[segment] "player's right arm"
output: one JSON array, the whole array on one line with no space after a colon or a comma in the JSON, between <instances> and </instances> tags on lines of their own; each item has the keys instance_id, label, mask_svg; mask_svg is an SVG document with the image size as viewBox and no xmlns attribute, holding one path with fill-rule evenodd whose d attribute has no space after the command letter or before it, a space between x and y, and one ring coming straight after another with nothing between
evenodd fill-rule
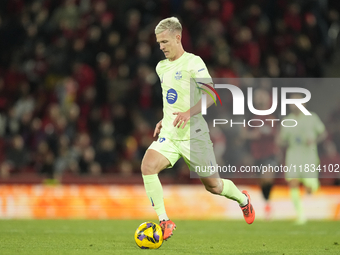
<instances>
[{"instance_id":1,"label":"player's right arm","mask_svg":"<svg viewBox=\"0 0 340 255\"><path fill-rule=\"evenodd\" d=\"M153 137L155 137L160 133L162 126L162 120L161 120L156 124L156 128L155 126Z\"/></svg>"},{"instance_id":2,"label":"player's right arm","mask_svg":"<svg viewBox=\"0 0 340 255\"><path fill-rule=\"evenodd\" d=\"M282 137L278 136L275 141L278 146L283 148L288 147L288 143L287 141L282 139Z\"/></svg>"},{"instance_id":3,"label":"player's right arm","mask_svg":"<svg viewBox=\"0 0 340 255\"><path fill-rule=\"evenodd\" d=\"M155 126L153 137L155 137L160 133L162 126L162 120L161 120L156 124L156 128ZM162 61L161 61L157 64L156 68L156 72L160 79L161 84L162 82L162 80L160 72L160 66Z\"/></svg>"},{"instance_id":4,"label":"player's right arm","mask_svg":"<svg viewBox=\"0 0 340 255\"><path fill-rule=\"evenodd\" d=\"M275 141L276 145L277 145L282 148L284 148L288 147L289 143L288 145L288 139L289 133L288 135L287 129L281 127L281 129L279 133L276 137Z\"/></svg>"}]
</instances>

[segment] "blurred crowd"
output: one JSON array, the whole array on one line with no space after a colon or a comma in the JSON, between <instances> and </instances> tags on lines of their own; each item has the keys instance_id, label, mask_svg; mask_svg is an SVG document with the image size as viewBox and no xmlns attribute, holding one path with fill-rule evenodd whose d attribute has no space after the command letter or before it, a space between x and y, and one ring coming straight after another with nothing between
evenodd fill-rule
<instances>
[{"instance_id":1,"label":"blurred crowd","mask_svg":"<svg viewBox=\"0 0 340 255\"><path fill-rule=\"evenodd\" d=\"M302 1L268 0L249 1L245 0L212 0L208 1L192 0L124 0L2 0L0 4L0 171L3 178L22 171L31 171L57 178L66 172L97 176L103 173L118 173L124 176L129 176L140 171L140 163L147 147L151 144L154 126L162 117L162 103L160 82L155 72L155 66L164 56L155 40L154 29L160 19L171 16L177 16L183 24L182 43L186 51L199 55L206 63L212 77L325 77L325 66L331 63L333 54L336 49L339 26L339 2L335 0L306 0ZM335 110L332 118L334 129L332 134L336 142L329 150L340 152L340 108ZM177 169L174 174L182 172Z\"/></svg>"}]
</instances>

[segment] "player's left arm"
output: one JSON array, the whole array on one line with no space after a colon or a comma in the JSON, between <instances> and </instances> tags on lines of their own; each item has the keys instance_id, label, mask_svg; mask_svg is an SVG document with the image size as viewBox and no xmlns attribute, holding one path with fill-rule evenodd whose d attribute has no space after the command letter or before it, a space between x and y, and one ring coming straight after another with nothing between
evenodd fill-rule
<instances>
[{"instance_id":1,"label":"player's left arm","mask_svg":"<svg viewBox=\"0 0 340 255\"><path fill-rule=\"evenodd\" d=\"M277 135L275 139L275 144L279 147L283 149L288 147L289 143L288 144L289 133L287 129L288 128L285 128L281 127L281 128Z\"/></svg>"},{"instance_id":2,"label":"player's left arm","mask_svg":"<svg viewBox=\"0 0 340 255\"><path fill-rule=\"evenodd\" d=\"M201 103L202 99L200 99L196 104L185 112L174 112L173 115L177 115L173 123L174 127L180 128L181 126L183 130L184 128L191 117L197 114L201 113ZM192 78L196 79L197 78L211 78L206 66L202 59L199 57L197 57L193 59L193 62L188 66L192 66L193 70ZM203 88L207 91L203 91L203 94L209 94L209 96L206 96L207 102L206 101L207 107L207 108L211 106L215 101L216 100L216 96L214 92L207 86ZM210 86L214 89L214 86L212 82L206 84Z\"/></svg>"},{"instance_id":3,"label":"player's left arm","mask_svg":"<svg viewBox=\"0 0 340 255\"><path fill-rule=\"evenodd\" d=\"M326 130L325 129L322 133L318 134L315 140L310 140L312 139L307 140L306 144L309 146L311 145L318 144L322 142L326 139L328 135Z\"/></svg>"},{"instance_id":4,"label":"player's left arm","mask_svg":"<svg viewBox=\"0 0 340 255\"><path fill-rule=\"evenodd\" d=\"M313 113L314 121L314 129L316 133L316 137L314 141L312 140L308 140L307 143L309 145L314 144L318 144L322 142L327 138L328 134L326 130L325 126L321 120L318 115L314 114Z\"/></svg>"},{"instance_id":5,"label":"player's left arm","mask_svg":"<svg viewBox=\"0 0 340 255\"><path fill-rule=\"evenodd\" d=\"M177 115L173 123L174 127L180 128L182 124L182 129L184 129L184 128L191 117L197 114L201 113L201 100L203 99L200 99L195 105L185 112L174 112L173 115ZM213 95L214 99L213 98L209 96L205 97L207 98L207 108L214 104L214 102L215 99L216 101L216 96L213 91L209 88L205 88L208 92L209 90L210 95ZM212 83L208 83L208 85L213 87L213 85ZM204 91L203 94L208 94L208 93Z\"/></svg>"},{"instance_id":6,"label":"player's left arm","mask_svg":"<svg viewBox=\"0 0 340 255\"><path fill-rule=\"evenodd\" d=\"M326 130L325 130L320 134L318 135L315 141L316 144L318 144L322 142L327 138L328 134Z\"/></svg>"}]
</instances>

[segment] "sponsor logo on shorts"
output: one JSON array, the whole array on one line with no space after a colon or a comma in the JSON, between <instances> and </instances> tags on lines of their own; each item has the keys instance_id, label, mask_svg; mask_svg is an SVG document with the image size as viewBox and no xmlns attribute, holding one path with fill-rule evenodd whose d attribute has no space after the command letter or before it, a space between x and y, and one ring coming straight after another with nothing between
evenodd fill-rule
<instances>
[{"instance_id":1,"label":"sponsor logo on shorts","mask_svg":"<svg viewBox=\"0 0 340 255\"><path fill-rule=\"evenodd\" d=\"M177 101L178 95L176 91L177 90L175 90L171 88L171 90L170 88L167 92L167 96L166 97L167 101L169 104L173 104Z\"/></svg>"},{"instance_id":2,"label":"sponsor logo on shorts","mask_svg":"<svg viewBox=\"0 0 340 255\"><path fill-rule=\"evenodd\" d=\"M205 68L201 68L203 69L199 69L198 72L205 70Z\"/></svg>"},{"instance_id":3,"label":"sponsor logo on shorts","mask_svg":"<svg viewBox=\"0 0 340 255\"><path fill-rule=\"evenodd\" d=\"M159 138L159 142L161 143L165 141L166 140L163 136L163 138Z\"/></svg>"}]
</instances>

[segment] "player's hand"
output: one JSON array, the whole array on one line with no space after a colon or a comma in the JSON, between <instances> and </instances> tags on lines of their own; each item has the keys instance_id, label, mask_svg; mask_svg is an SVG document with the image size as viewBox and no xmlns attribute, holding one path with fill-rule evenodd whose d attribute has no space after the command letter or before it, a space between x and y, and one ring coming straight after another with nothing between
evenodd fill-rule
<instances>
[{"instance_id":1,"label":"player's hand","mask_svg":"<svg viewBox=\"0 0 340 255\"><path fill-rule=\"evenodd\" d=\"M174 127L180 128L182 124L182 128L183 130L185 126L189 120L191 116L190 115L190 110L189 110L185 112L174 112L173 115L177 115L177 116L174 121L173 123Z\"/></svg>"},{"instance_id":2,"label":"player's hand","mask_svg":"<svg viewBox=\"0 0 340 255\"><path fill-rule=\"evenodd\" d=\"M162 120L157 123L155 128L154 131L153 137L154 137L160 133L162 126Z\"/></svg>"},{"instance_id":3,"label":"player's hand","mask_svg":"<svg viewBox=\"0 0 340 255\"><path fill-rule=\"evenodd\" d=\"M307 146L311 146L316 144L316 141L312 139L307 139L306 144Z\"/></svg>"}]
</instances>

